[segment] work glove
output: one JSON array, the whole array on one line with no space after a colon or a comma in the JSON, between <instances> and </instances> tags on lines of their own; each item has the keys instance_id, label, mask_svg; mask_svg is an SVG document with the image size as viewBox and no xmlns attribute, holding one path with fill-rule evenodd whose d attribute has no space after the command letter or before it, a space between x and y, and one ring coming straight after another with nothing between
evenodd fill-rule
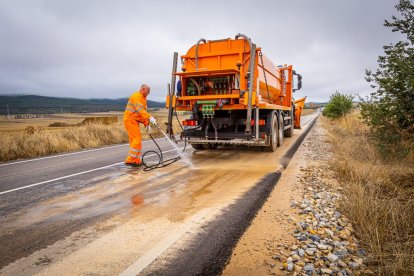
<instances>
[{"instance_id":1,"label":"work glove","mask_svg":"<svg viewBox=\"0 0 414 276\"><path fill-rule=\"evenodd\" d=\"M152 126L148 125L145 127L148 133L152 132L151 131L151 127Z\"/></svg>"},{"instance_id":2,"label":"work glove","mask_svg":"<svg viewBox=\"0 0 414 276\"><path fill-rule=\"evenodd\" d=\"M151 125L155 125L156 127L157 124L156 119L154 117L150 117L149 121Z\"/></svg>"}]
</instances>

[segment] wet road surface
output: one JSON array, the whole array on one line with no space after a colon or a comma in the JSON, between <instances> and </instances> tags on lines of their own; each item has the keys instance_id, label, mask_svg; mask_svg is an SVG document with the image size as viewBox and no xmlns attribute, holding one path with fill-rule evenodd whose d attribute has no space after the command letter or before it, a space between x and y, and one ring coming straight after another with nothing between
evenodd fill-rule
<instances>
[{"instance_id":1,"label":"wet road surface","mask_svg":"<svg viewBox=\"0 0 414 276\"><path fill-rule=\"evenodd\" d=\"M124 236L125 239L109 247L115 252L106 254L109 262L117 255L114 246L129 241L127 232L128 224L132 220L141 232L141 236L136 243L141 244L145 239L145 245L138 248L130 248L131 254L122 265L109 273L120 273L129 267L133 269L137 259L141 261L141 271L148 273L156 271L168 271L152 260L169 250L173 243L164 243L164 251L159 243L159 237L170 237L171 232L188 233L195 222L189 223L196 217L198 221L215 219L225 208L229 210L236 201L245 198L245 207L259 206L259 196L254 200L257 189L268 189L275 180L269 175L277 170L281 158L297 138L301 131L297 131L293 138L285 139L285 143L276 153L268 153L249 150L223 148L212 151L197 151L187 150L186 157L191 163L180 161L166 168L149 172L127 168L121 164L128 146L124 145L25 162L5 164L0 165L1 208L0 227L0 267L4 267L12 262L45 248L80 230L103 221L108 221L116 217L116 223L101 227L97 233L98 237L113 229L123 232L115 237ZM31 272L44 270L44 266L53 263L53 258L35 258L28 266L33 265ZM50 266L48 273L58 273L64 264ZM303 116L302 125L306 124L313 116ZM160 254L147 255L157 247ZM117 228L119 223L127 225L123 230ZM35 186L26 186L50 180L49 182ZM170 150L166 144L162 141L164 150ZM222 225L233 221L229 219L221 222ZM144 148L150 150L150 145L144 143ZM143 260L147 260L147 266L142 266ZM80 256L76 262L81 263L82 252ZM210 246L211 251L217 250L215 246ZM128 250L119 246L123 253ZM95 269L100 270L102 266L97 265ZM150 238L156 232L157 238ZM134 235L130 240L138 239ZM188 229L182 225L189 225Z\"/></svg>"}]
</instances>

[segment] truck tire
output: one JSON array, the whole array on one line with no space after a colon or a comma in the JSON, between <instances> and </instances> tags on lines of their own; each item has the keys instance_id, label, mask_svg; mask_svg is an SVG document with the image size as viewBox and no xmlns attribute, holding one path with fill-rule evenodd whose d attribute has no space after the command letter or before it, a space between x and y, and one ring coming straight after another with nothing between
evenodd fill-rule
<instances>
[{"instance_id":1,"label":"truck tire","mask_svg":"<svg viewBox=\"0 0 414 276\"><path fill-rule=\"evenodd\" d=\"M271 114L270 119L270 130L269 141L270 141L269 145L265 147L265 151L272 152L276 151L278 142L278 125L277 114Z\"/></svg>"},{"instance_id":2,"label":"truck tire","mask_svg":"<svg viewBox=\"0 0 414 276\"><path fill-rule=\"evenodd\" d=\"M284 120L282 115L282 111L280 111L278 115L278 123L277 140L277 146L281 146L283 144L284 134Z\"/></svg>"},{"instance_id":3,"label":"truck tire","mask_svg":"<svg viewBox=\"0 0 414 276\"><path fill-rule=\"evenodd\" d=\"M290 118L291 116L290 123L290 128L284 131L284 136L287 137L292 137L294 132L294 110L293 107L289 113Z\"/></svg>"}]
</instances>

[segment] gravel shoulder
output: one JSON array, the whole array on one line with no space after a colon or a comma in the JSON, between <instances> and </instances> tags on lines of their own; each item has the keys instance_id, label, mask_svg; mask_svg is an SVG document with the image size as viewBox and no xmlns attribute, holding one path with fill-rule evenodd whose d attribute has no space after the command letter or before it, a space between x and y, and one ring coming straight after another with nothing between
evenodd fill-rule
<instances>
[{"instance_id":1,"label":"gravel shoulder","mask_svg":"<svg viewBox=\"0 0 414 276\"><path fill-rule=\"evenodd\" d=\"M281 178L264 205L233 251L232 256L222 274L225 275L369 275L374 273L364 266L366 251L358 246L358 240L354 235L354 229L347 219L338 210L338 206L341 200L341 187L339 187L329 166L332 156L330 152L330 146L326 141L327 132L318 120L283 173Z\"/></svg>"}]
</instances>

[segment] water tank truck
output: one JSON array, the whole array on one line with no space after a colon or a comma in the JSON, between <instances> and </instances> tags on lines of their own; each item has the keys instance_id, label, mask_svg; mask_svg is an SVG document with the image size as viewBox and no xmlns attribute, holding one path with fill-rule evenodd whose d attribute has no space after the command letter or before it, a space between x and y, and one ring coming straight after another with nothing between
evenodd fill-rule
<instances>
[{"instance_id":1,"label":"water tank truck","mask_svg":"<svg viewBox=\"0 0 414 276\"><path fill-rule=\"evenodd\" d=\"M190 144L197 150L208 149L213 149L220 145L230 144L262 147L268 151L275 151L278 146L282 145L284 137L292 137L295 126L300 127L300 110L295 110L293 92L302 88L302 76L295 71L292 65L275 65L246 35L237 34L234 39L208 40L200 39L181 58L181 72L177 72L177 64L178 54L174 52L172 78L166 101L168 112L167 132L172 135L172 123L174 111L186 111L191 114L190 118L182 122L185 129L185 136Z\"/></svg>"}]
</instances>

